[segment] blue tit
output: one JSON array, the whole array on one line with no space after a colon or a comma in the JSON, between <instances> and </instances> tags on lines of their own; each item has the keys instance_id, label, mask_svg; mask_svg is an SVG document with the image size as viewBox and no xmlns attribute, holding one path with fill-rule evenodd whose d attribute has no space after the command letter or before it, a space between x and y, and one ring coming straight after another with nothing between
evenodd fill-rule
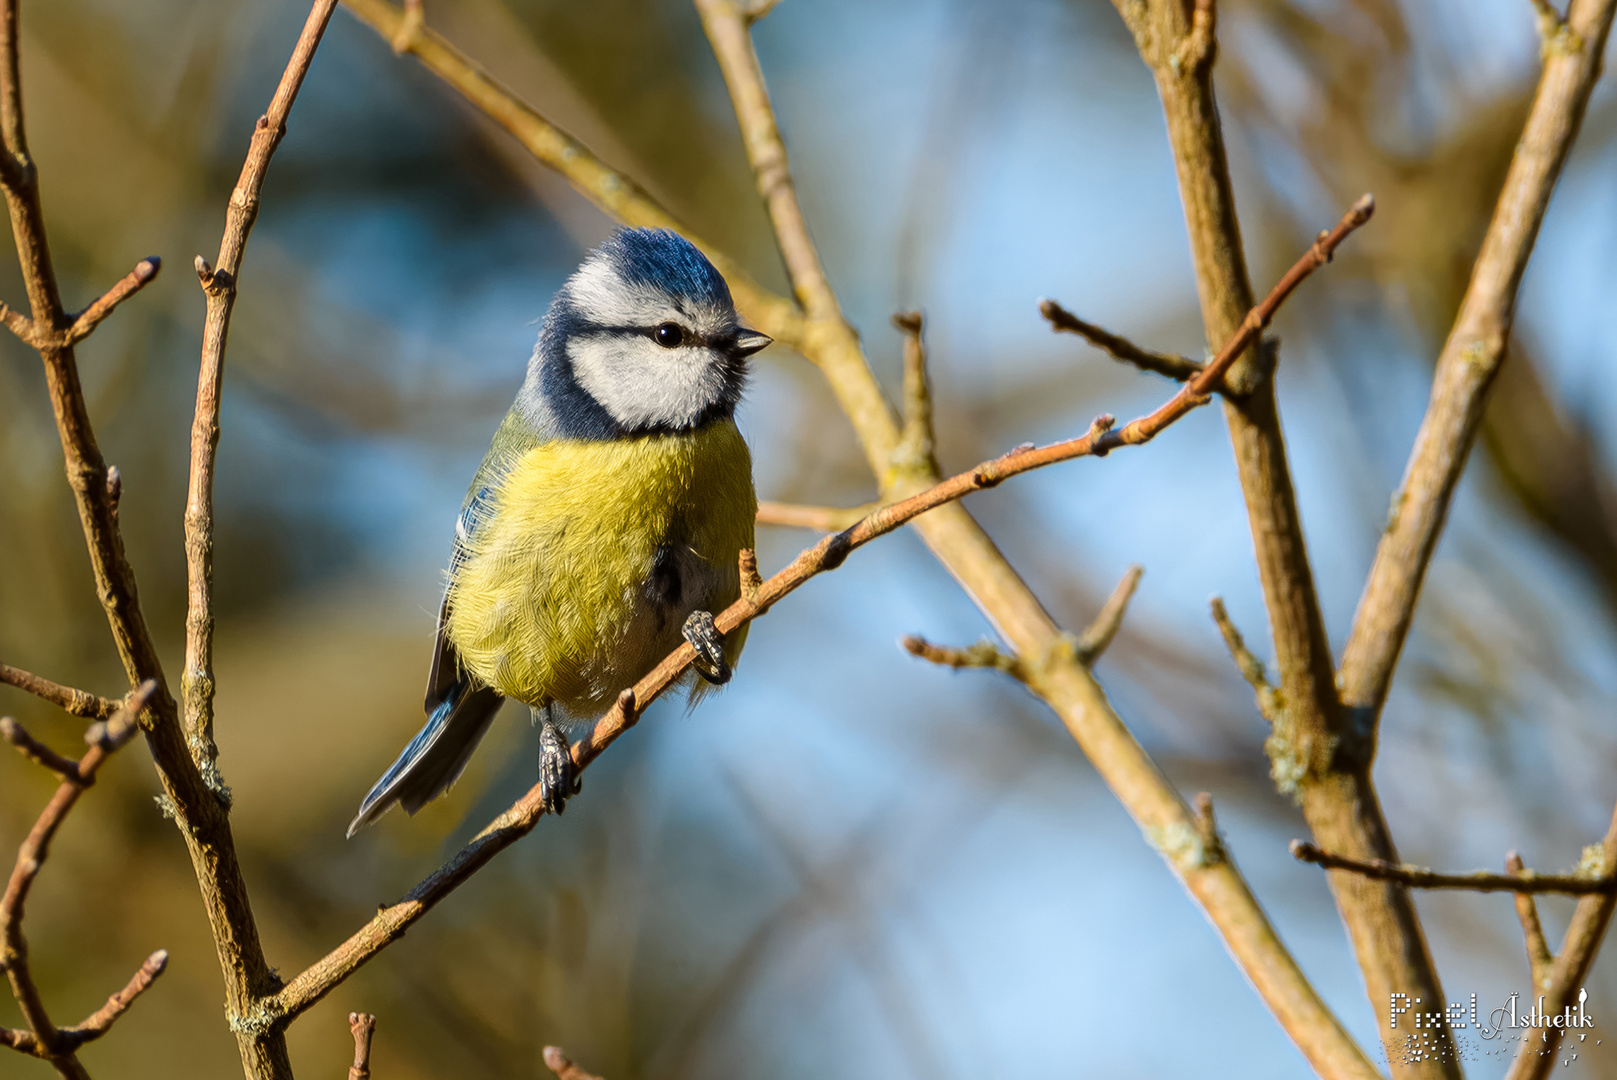
<instances>
[{"instance_id":1,"label":"blue tit","mask_svg":"<svg viewBox=\"0 0 1617 1080\"><path fill-rule=\"evenodd\" d=\"M771 342L767 336L742 326L723 277L693 245L666 229L626 229L592 252L556 295L544 319L523 385L468 490L456 527L425 700L426 724L365 797L347 835L373 822L397 802L412 814L455 782L506 697L528 704L540 729L540 780L547 809L558 814L576 787L564 724L591 720L685 639L697 649L699 682L687 676L691 697L727 680L745 641L745 628L721 639L711 617L740 596L738 554L753 545L756 504L749 451L734 422L751 355Z\"/></svg>"}]
</instances>

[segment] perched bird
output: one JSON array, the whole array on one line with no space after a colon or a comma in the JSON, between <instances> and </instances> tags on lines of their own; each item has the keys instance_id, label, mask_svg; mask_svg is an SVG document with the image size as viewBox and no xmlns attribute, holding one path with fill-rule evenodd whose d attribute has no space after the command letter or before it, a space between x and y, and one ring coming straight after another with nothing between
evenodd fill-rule
<instances>
[{"instance_id":1,"label":"perched bird","mask_svg":"<svg viewBox=\"0 0 1617 1080\"><path fill-rule=\"evenodd\" d=\"M559 814L577 787L563 724L593 718L684 639L698 650L697 672L711 686L726 682L744 644L745 629L721 640L711 616L739 597L739 552L753 546L756 506L749 451L732 419L745 383L747 359L771 339L741 325L724 278L692 244L666 229L624 229L590 254L555 296L542 325L523 385L470 486L456 528L425 701L427 722L364 799L347 835L373 822L397 802L412 814L456 781L505 698L526 702L539 728L540 778L546 809ZM691 680L692 700L708 688Z\"/></svg>"}]
</instances>

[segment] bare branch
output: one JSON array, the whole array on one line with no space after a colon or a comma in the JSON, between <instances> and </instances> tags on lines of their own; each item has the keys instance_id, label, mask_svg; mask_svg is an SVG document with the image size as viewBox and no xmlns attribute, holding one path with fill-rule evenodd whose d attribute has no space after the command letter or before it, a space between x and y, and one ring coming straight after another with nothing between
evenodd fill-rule
<instances>
[{"instance_id":1,"label":"bare branch","mask_svg":"<svg viewBox=\"0 0 1617 1080\"><path fill-rule=\"evenodd\" d=\"M1554 963L1542 926L1532 893L1517 890L1514 896L1514 905L1523 930L1532 983L1536 993L1549 990L1549 975ZM1526 870L1519 853L1512 851L1507 854L1506 869L1513 875L1522 875Z\"/></svg>"},{"instance_id":2,"label":"bare branch","mask_svg":"<svg viewBox=\"0 0 1617 1080\"><path fill-rule=\"evenodd\" d=\"M350 1029L354 1042L354 1059L349 1071L349 1080L370 1080L371 1075L369 1066L372 1041L376 1024L376 1018L374 1014L354 1012L349 1014Z\"/></svg>"},{"instance_id":3,"label":"bare branch","mask_svg":"<svg viewBox=\"0 0 1617 1080\"><path fill-rule=\"evenodd\" d=\"M1120 629L1128 607L1143 575L1143 567L1137 564L1128 569L1091 624L1077 638L1074 647L1075 657L1084 667L1092 667L1109 646Z\"/></svg>"},{"instance_id":4,"label":"bare branch","mask_svg":"<svg viewBox=\"0 0 1617 1080\"><path fill-rule=\"evenodd\" d=\"M0 737L15 747L23 756L36 763L59 774L64 778L75 781L79 781L78 762L60 754L36 739L11 717L0 717Z\"/></svg>"},{"instance_id":5,"label":"bare branch","mask_svg":"<svg viewBox=\"0 0 1617 1080\"><path fill-rule=\"evenodd\" d=\"M118 710L120 702L47 680L21 669L0 663L0 682L34 695L54 704L73 715L94 719L106 719Z\"/></svg>"},{"instance_id":6,"label":"bare branch","mask_svg":"<svg viewBox=\"0 0 1617 1080\"><path fill-rule=\"evenodd\" d=\"M1580 44L1547 57L1537 90L1457 316L1438 360L1430 402L1376 554L1343 656L1340 679L1344 704L1375 719L1383 706L1399 654L1409 630L1423 580L1481 420L1485 403L1513 324L1517 292L1555 184L1587 107L1617 7L1617 0L1573 0L1565 26Z\"/></svg>"},{"instance_id":7,"label":"bare branch","mask_svg":"<svg viewBox=\"0 0 1617 1080\"><path fill-rule=\"evenodd\" d=\"M926 356L922 334L923 322L920 312L907 312L893 316L892 322L904 335L903 423L900 438L889 459L891 469L897 472L908 472L924 478L935 477L939 471L936 459L931 396L926 365Z\"/></svg>"},{"instance_id":8,"label":"bare branch","mask_svg":"<svg viewBox=\"0 0 1617 1080\"><path fill-rule=\"evenodd\" d=\"M1096 325L1083 320L1052 300L1041 300L1039 307L1041 313L1056 330L1077 334L1116 359L1146 371L1160 374L1181 382L1188 381L1202 370L1202 364L1181 355L1156 352L1141 347Z\"/></svg>"},{"instance_id":9,"label":"bare branch","mask_svg":"<svg viewBox=\"0 0 1617 1080\"><path fill-rule=\"evenodd\" d=\"M1541 985L1543 1015L1554 1016L1581 999L1584 985L1617 904L1617 893L1609 893L1579 899L1545 984ZM1505 1080L1543 1080L1556 1059L1556 1051L1564 1030L1547 1026L1543 1040L1524 1041ZM1584 868L1599 877L1617 876L1617 809L1602 843L1585 849Z\"/></svg>"},{"instance_id":10,"label":"bare branch","mask_svg":"<svg viewBox=\"0 0 1617 1080\"><path fill-rule=\"evenodd\" d=\"M113 734L95 738L82 758L74 763L18 850L17 858L0 901L0 966L5 972L31 1036L31 1045L24 1047L21 1039L9 1039L10 1044L47 1060L65 1077L87 1077L73 1051L83 1039L59 1030L51 1020L31 974L23 923L28 896L49 855L51 841L84 790L91 785L103 761L128 739L125 733L134 731L135 718L145 709L159 688L150 679L136 690L110 721L94 726L105 728ZM108 1026L116 1016L116 1012L105 1019Z\"/></svg>"},{"instance_id":11,"label":"bare branch","mask_svg":"<svg viewBox=\"0 0 1617 1080\"><path fill-rule=\"evenodd\" d=\"M133 270L93 303L72 318L70 324L63 333L63 345L73 345L83 340L122 303L156 278L161 268L161 260L156 256L150 256L140 262Z\"/></svg>"},{"instance_id":12,"label":"bare branch","mask_svg":"<svg viewBox=\"0 0 1617 1080\"><path fill-rule=\"evenodd\" d=\"M1229 617L1221 598L1215 596L1210 602L1213 617L1230 652L1242 675L1254 690L1260 712L1272 726L1279 711L1279 694L1268 680L1265 666L1246 645L1242 636Z\"/></svg>"},{"instance_id":13,"label":"bare branch","mask_svg":"<svg viewBox=\"0 0 1617 1080\"><path fill-rule=\"evenodd\" d=\"M805 528L823 532L835 532L847 528L877 508L881 504L871 503L860 507L843 508L812 506L766 501L760 501L758 505L757 521L761 524Z\"/></svg>"},{"instance_id":14,"label":"bare branch","mask_svg":"<svg viewBox=\"0 0 1617 1080\"><path fill-rule=\"evenodd\" d=\"M258 215L260 193L271 157L285 134L287 119L335 7L337 0L316 0L266 112L258 119L242 169L229 201L224 232L216 261L211 267L198 255L197 270L207 301L196 403L190 441L190 467L184 524L188 582L185 664L181 684L185 723L192 756L205 780L224 799L226 790L217 773L217 750L213 734L214 675L212 668L213 629L212 588L214 467L220 434L219 417L225 347L247 238Z\"/></svg>"},{"instance_id":15,"label":"bare branch","mask_svg":"<svg viewBox=\"0 0 1617 1080\"><path fill-rule=\"evenodd\" d=\"M122 990L108 998L103 1007L74 1027L61 1030L60 1035L65 1044L75 1047L103 1037L110 1028L156 980L166 968L168 957L167 950L158 950L150 955Z\"/></svg>"},{"instance_id":16,"label":"bare branch","mask_svg":"<svg viewBox=\"0 0 1617 1080\"><path fill-rule=\"evenodd\" d=\"M571 1061L559 1047L548 1046L543 1049L543 1058L546 1066L561 1080L601 1080L601 1078L587 1072Z\"/></svg>"},{"instance_id":17,"label":"bare branch","mask_svg":"<svg viewBox=\"0 0 1617 1080\"><path fill-rule=\"evenodd\" d=\"M982 668L998 670L1020 680L1025 677L1020 659L1003 652L991 642L985 640L967 648L950 647L933 644L918 636L910 635L900 639L900 646L914 656L932 663L958 670L964 668Z\"/></svg>"},{"instance_id":18,"label":"bare branch","mask_svg":"<svg viewBox=\"0 0 1617 1080\"><path fill-rule=\"evenodd\" d=\"M1530 870L1502 873L1479 871L1463 873L1439 873L1428 868L1379 860L1352 859L1325 852L1309 842L1294 839L1290 846L1291 854L1300 861L1313 863L1332 870L1341 870L1376 879L1397 881L1414 888L1438 890L1460 890L1482 892L1508 891L1523 895L1545 893L1584 896L1617 894L1617 876L1591 877L1576 873L1555 875L1538 873Z\"/></svg>"},{"instance_id":19,"label":"bare branch","mask_svg":"<svg viewBox=\"0 0 1617 1080\"><path fill-rule=\"evenodd\" d=\"M1396 862L1396 852L1369 770L1375 740L1339 700L1334 661L1303 529L1273 385L1278 350L1254 348L1228 373L1224 411L1243 491L1273 642L1279 694L1285 705L1266 744L1280 790L1297 797L1315 840L1330 850ZM1212 75L1216 47L1213 5L1175 0L1113 0L1155 79L1172 148L1207 340L1222 341L1253 300ZM1391 1036L1390 994L1403 991L1439 1009L1444 998L1419 918L1407 889L1396 883L1333 874L1331 884L1384 1039ZM1460 1077L1450 1034L1446 1028L1434 1030L1435 1052L1412 1069L1412 1075Z\"/></svg>"}]
</instances>

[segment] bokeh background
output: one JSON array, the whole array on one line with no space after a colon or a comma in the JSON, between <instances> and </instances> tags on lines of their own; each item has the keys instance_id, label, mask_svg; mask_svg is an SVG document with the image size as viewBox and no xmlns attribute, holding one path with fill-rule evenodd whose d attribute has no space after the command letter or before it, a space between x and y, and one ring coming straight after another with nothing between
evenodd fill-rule
<instances>
[{"instance_id":1,"label":"bokeh background","mask_svg":"<svg viewBox=\"0 0 1617 1080\"><path fill-rule=\"evenodd\" d=\"M290 1030L303 1075L341 1074L350 1008L379 1013L378 1078L543 1077L540 1047L556 1042L606 1077L1282 1077L1306 1068L1177 884L1045 709L999 676L930 668L895 647L906 632L964 645L989 631L916 539L888 538L796 595L755 628L737 682L692 714L665 703L590 772L585 791ZM513 393L552 290L612 225L412 62L339 11L270 172L230 340L218 488L219 736L238 840L272 962L291 975L404 891L535 779L535 741L524 712L509 709L450 798L344 841L356 801L415 728L451 525L466 484ZM1155 348L1203 350L1177 191L1154 86L1105 0L786 0L755 33L814 235L882 379L899 381L898 308L926 311L945 467L1147 410L1170 389L1047 329L1035 308L1044 295ZM1377 194L1379 215L1281 314L1281 401L1330 633L1339 648L1426 399L1432 361L1460 294L1538 71L1533 9L1525 0L1223 0L1218 77L1249 258L1260 291L1362 190ZM1514 348L1432 573L1383 727L1377 779L1404 857L1446 867L1498 866L1510 847L1541 868L1569 867L1602 832L1617 794L1617 457L1617 101L1609 77L1597 94L1525 281ZM169 269L80 350L101 445L125 477L122 517L147 616L177 674L182 650L184 465L204 305L188 264L216 251L228 190L307 8L293 0L56 0L25 5L23 67L32 144L68 305L84 303L150 253ZM1183 791L1211 790L1231 848L1307 972L1375 1056L1375 1023L1321 874L1285 854L1303 821L1267 779L1262 723L1206 612L1218 593L1261 653L1267 629L1223 419L1209 408L1144 450L1052 468L973 498L970 505L1063 623L1080 627L1132 561L1147 569L1125 631L1098 669L1123 715ZM772 284L785 288L718 73L691 8L675 0L427 0L431 24ZM239 1076L213 951L183 847L155 807L153 770L138 744L119 756L70 820L28 910L35 970L61 1023L89 1012L157 946L171 950L169 973L84 1061L97 1076ZM36 355L0 336L0 660L112 694L121 683L67 488ZM851 505L872 497L869 474L817 373L793 354L764 352L742 416L763 497ZM1449 998L1496 1004L1529 982L1508 896L1419 897ZM40 769L0 758L0 841L18 843L50 790ZM80 723L2 687L0 707L61 747L77 745ZM1617 959L1608 953L1592 977L1589 1009L1617 1042ZM760 561L776 569L813 536L765 528ZM1514 1047L1470 1040L1471 1076L1500 1076ZM1617 1047L1582 1047L1576 1070L1617 1076ZM9 1054L0 1076L45 1077L43 1064ZM24 295L10 258L0 259L0 298ZM1544 903L1554 941L1571 908Z\"/></svg>"}]
</instances>

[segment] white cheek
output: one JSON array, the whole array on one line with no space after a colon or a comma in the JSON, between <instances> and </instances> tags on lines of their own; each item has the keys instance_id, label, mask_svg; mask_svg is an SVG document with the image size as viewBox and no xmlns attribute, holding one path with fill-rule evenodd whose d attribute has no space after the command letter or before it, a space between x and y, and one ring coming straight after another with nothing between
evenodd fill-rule
<instances>
[{"instance_id":1,"label":"white cheek","mask_svg":"<svg viewBox=\"0 0 1617 1080\"><path fill-rule=\"evenodd\" d=\"M643 337L602 336L579 339L568 343L567 350L578 383L622 425L632 428L650 425L687 426L720 397L724 383L714 356L706 349L698 347L666 349Z\"/></svg>"}]
</instances>

